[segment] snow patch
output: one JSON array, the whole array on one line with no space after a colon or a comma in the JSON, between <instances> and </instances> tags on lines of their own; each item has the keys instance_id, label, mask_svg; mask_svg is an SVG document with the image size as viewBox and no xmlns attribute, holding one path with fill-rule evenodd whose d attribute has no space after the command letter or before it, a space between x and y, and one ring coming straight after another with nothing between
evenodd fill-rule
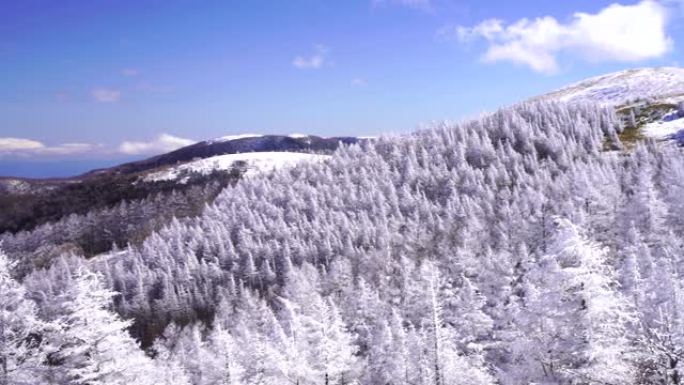
<instances>
[{"instance_id":1,"label":"snow patch","mask_svg":"<svg viewBox=\"0 0 684 385\"><path fill-rule=\"evenodd\" d=\"M225 142L231 141L239 139L250 138L261 137L264 135L258 134L244 133L246 134L242 134L230 135L221 137L210 140L208 142L212 143Z\"/></svg>"},{"instance_id":2,"label":"snow patch","mask_svg":"<svg viewBox=\"0 0 684 385\"><path fill-rule=\"evenodd\" d=\"M328 159L330 155L322 155L301 153L285 152L255 152L251 153L230 154L221 155L193 161L165 170L152 173L146 176L144 180L149 182L160 181L176 180L183 174L191 172L207 175L216 170L229 170L234 167L236 162L244 162L247 170L244 176L250 176L258 174L262 172L292 166L302 162L318 162ZM180 180L181 184L186 180Z\"/></svg>"},{"instance_id":3,"label":"snow patch","mask_svg":"<svg viewBox=\"0 0 684 385\"><path fill-rule=\"evenodd\" d=\"M668 119L664 119L660 121L649 123L642 127L641 131L645 136L660 140L675 139L682 137L681 131L684 130L684 118L670 118ZM667 115L671 117L673 115Z\"/></svg>"}]
</instances>

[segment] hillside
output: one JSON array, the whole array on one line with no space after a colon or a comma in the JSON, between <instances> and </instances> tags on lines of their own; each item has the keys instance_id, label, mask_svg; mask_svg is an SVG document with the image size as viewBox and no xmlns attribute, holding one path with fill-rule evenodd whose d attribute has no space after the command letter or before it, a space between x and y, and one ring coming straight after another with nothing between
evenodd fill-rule
<instances>
[{"instance_id":1,"label":"hillside","mask_svg":"<svg viewBox=\"0 0 684 385\"><path fill-rule=\"evenodd\" d=\"M408 135L353 143L328 154L299 154L317 159L252 175L209 190L212 199L199 199L202 183L182 196L172 193L74 216L0 238L8 258L0 254L0 283L28 293L17 295L21 317L12 318L23 330L35 330L42 337L26 348L35 356L45 355L36 372L55 383L68 383L69 368L92 344L104 340L114 351L111 356L85 355L94 362L116 362L128 375L149 378L148 383L192 385L228 384L373 385L402 384L440 385L601 384L650 385L674 383L684 372L677 358L682 356L684 276L684 156L679 146L636 140L631 148L623 145L625 107L600 104L537 101L518 104L468 122L440 125ZM215 170L214 157L226 156L232 166L236 157L268 153L220 154L168 167L167 172ZM164 182L183 186L183 175L163 173ZM34 326L33 318L53 321L64 329ZM627 151L605 151L606 140ZM90 253L111 242L115 234L112 250ZM8 259L16 263L13 276L8 271Z\"/></svg>"},{"instance_id":2,"label":"hillside","mask_svg":"<svg viewBox=\"0 0 684 385\"><path fill-rule=\"evenodd\" d=\"M163 167L169 167L199 159L204 159L215 156L231 154L258 152L286 152L319 153L329 154L336 149L340 143L349 144L357 143L358 139L351 137L335 137L325 138L316 136L300 135L291 136L285 135L235 135L203 141L198 143L140 161L128 163L102 170L94 170L84 176L108 173L129 174L146 172Z\"/></svg>"},{"instance_id":3,"label":"hillside","mask_svg":"<svg viewBox=\"0 0 684 385\"><path fill-rule=\"evenodd\" d=\"M676 67L658 67L627 70L591 78L532 99L575 104L580 103L597 103L615 108L625 127L625 131L619 134L626 145L633 145L638 141L650 138L657 140L673 140L684 144L684 109L681 103L684 102L684 69Z\"/></svg>"},{"instance_id":4,"label":"hillside","mask_svg":"<svg viewBox=\"0 0 684 385\"><path fill-rule=\"evenodd\" d=\"M51 223L58 226L82 220L86 216L93 225L71 233L59 244L68 243L87 256L110 250L115 244L122 247L131 242L138 243L153 231L161 228L171 217L181 218L199 215L205 204L210 203L222 188L235 183L245 176L251 176L285 167L292 167L304 162L318 162L326 159L342 143L355 143L356 138L324 138L302 135L287 136L267 135L235 135L205 141L148 159L94 171L70 178L52 179L0 178L0 233L30 231ZM33 251L41 247L46 257L60 252L60 247L53 251L50 245L30 244L23 249ZM146 216L139 216L140 207L148 207ZM168 200L174 200L172 205L159 204ZM126 226L119 226L116 221L127 222Z\"/></svg>"},{"instance_id":5,"label":"hillside","mask_svg":"<svg viewBox=\"0 0 684 385\"><path fill-rule=\"evenodd\" d=\"M684 99L684 69L677 67L659 67L657 68L650 68L632 69L590 78L568 86L534 98L536 100L549 100L572 103L583 102L593 102L613 106L619 106L628 104L638 99L651 99L655 102L675 104Z\"/></svg>"},{"instance_id":6,"label":"hillside","mask_svg":"<svg viewBox=\"0 0 684 385\"><path fill-rule=\"evenodd\" d=\"M217 171L226 171L234 168L240 170L243 176L252 176L260 173L291 166L305 162L317 162L328 159L330 155L290 152L272 152L252 152L232 154L216 155L191 161L166 168L159 168L146 174L143 181L177 181L182 184L188 179L182 175L207 175Z\"/></svg>"}]
</instances>

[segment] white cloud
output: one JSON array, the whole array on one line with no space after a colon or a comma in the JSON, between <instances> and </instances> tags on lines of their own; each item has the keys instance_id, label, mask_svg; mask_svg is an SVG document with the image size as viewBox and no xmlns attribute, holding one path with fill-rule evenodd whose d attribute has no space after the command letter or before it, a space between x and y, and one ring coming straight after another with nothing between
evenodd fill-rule
<instances>
[{"instance_id":1,"label":"white cloud","mask_svg":"<svg viewBox=\"0 0 684 385\"><path fill-rule=\"evenodd\" d=\"M497 19L488 19L473 27L465 27L447 28L440 31L440 35L457 37L462 43L483 38L489 45L482 58L485 62L508 61L528 66L535 71L550 74L559 70L558 54L574 55L588 61L605 61L634 62L661 57L671 50L673 43L666 31L669 9L661 3L651 0L643 0L636 4L630 5L612 4L595 14L576 12L568 23L562 23L550 16L530 20L525 18L508 25Z\"/></svg>"},{"instance_id":2,"label":"white cloud","mask_svg":"<svg viewBox=\"0 0 684 385\"><path fill-rule=\"evenodd\" d=\"M161 134L156 138L147 142L141 142L125 141L121 143L118 149L119 152L127 155L158 154L167 152L196 143L195 141L166 134Z\"/></svg>"},{"instance_id":3,"label":"white cloud","mask_svg":"<svg viewBox=\"0 0 684 385\"><path fill-rule=\"evenodd\" d=\"M37 152L42 154L59 155L66 155L83 154L90 153L97 149L101 149L103 147L100 145L95 145L87 143L66 143L55 146L47 147Z\"/></svg>"},{"instance_id":4,"label":"white cloud","mask_svg":"<svg viewBox=\"0 0 684 385\"><path fill-rule=\"evenodd\" d=\"M26 151L33 151L41 149L46 146L41 142L29 139L5 137L6 138L0 138L0 153L4 153Z\"/></svg>"},{"instance_id":5,"label":"white cloud","mask_svg":"<svg viewBox=\"0 0 684 385\"><path fill-rule=\"evenodd\" d=\"M105 103L110 103L119 101L121 96L121 92L119 90L103 88L97 88L92 90L91 94L94 100L98 102Z\"/></svg>"},{"instance_id":6,"label":"white cloud","mask_svg":"<svg viewBox=\"0 0 684 385\"><path fill-rule=\"evenodd\" d=\"M81 143L65 143L53 145L48 145L40 141L24 138L4 137L0 137L0 157L8 156L13 157L46 156L93 155L114 155L118 154L133 155L153 155L168 152L195 143L195 141L166 134L162 134L149 142L125 141L115 148L99 144Z\"/></svg>"},{"instance_id":7,"label":"white cloud","mask_svg":"<svg viewBox=\"0 0 684 385\"><path fill-rule=\"evenodd\" d=\"M101 146L84 143L68 143L52 146L48 146L41 142L31 139L6 137L0 139L0 155L14 155L19 156L42 155L69 155L89 153Z\"/></svg>"},{"instance_id":8,"label":"white cloud","mask_svg":"<svg viewBox=\"0 0 684 385\"><path fill-rule=\"evenodd\" d=\"M139 76L140 72L138 69L134 68L126 68L121 70L121 74L124 76L131 77Z\"/></svg>"},{"instance_id":9,"label":"white cloud","mask_svg":"<svg viewBox=\"0 0 684 385\"><path fill-rule=\"evenodd\" d=\"M319 69L323 67L326 63L326 59L329 49L322 45L315 45L315 53L309 56L297 56L293 59L292 64L295 68L302 69Z\"/></svg>"}]
</instances>

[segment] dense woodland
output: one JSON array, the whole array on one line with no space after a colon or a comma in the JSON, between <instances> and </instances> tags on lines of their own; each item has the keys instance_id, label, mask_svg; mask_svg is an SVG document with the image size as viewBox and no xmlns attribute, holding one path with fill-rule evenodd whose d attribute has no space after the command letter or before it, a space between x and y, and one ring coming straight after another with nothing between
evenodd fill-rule
<instances>
[{"instance_id":1,"label":"dense woodland","mask_svg":"<svg viewBox=\"0 0 684 385\"><path fill-rule=\"evenodd\" d=\"M211 182L219 184L223 187L238 180L242 170L236 168L227 172L217 171L209 175L191 173L183 178L186 183L180 184L175 181L146 181L138 174L119 174L105 173L78 179L49 183L47 187L29 189L27 193L0 192L0 233L10 232L29 231L42 224L57 221L72 214L81 215L97 210L111 207L121 203L145 199L152 195L173 192L182 193L196 186L203 186Z\"/></svg>"},{"instance_id":2,"label":"dense woodland","mask_svg":"<svg viewBox=\"0 0 684 385\"><path fill-rule=\"evenodd\" d=\"M173 181L146 181L137 174L126 175L122 174L113 175L107 174L59 184L25 193L0 193L0 233L17 234L12 241L5 242L4 249L16 255L22 253L35 262L37 249L41 249L41 259L50 259L67 249L88 257L130 244L139 244L153 231L159 229L174 217L178 218L200 215L206 203L212 201L224 187L238 182L245 169L237 167L227 171L216 171L207 175L196 173L181 174L184 184Z\"/></svg>"},{"instance_id":3,"label":"dense woodland","mask_svg":"<svg viewBox=\"0 0 684 385\"><path fill-rule=\"evenodd\" d=\"M5 252L0 264L0 384L105 384L346 385L681 384L684 367L684 279L684 157L678 146L646 141L627 151L618 150L623 123L612 110L590 105L571 106L541 102L518 105L470 122L441 125L407 136L341 147L330 160L248 178L226 188L196 216L173 218L141 241L87 259L77 248L47 257L26 243L56 248L71 242L63 229L77 233L89 225L89 215L76 216L23 233L3 235ZM105 227L135 223L134 211L160 209L169 202L147 201L135 210L122 210L132 217L98 224Z\"/></svg>"}]
</instances>

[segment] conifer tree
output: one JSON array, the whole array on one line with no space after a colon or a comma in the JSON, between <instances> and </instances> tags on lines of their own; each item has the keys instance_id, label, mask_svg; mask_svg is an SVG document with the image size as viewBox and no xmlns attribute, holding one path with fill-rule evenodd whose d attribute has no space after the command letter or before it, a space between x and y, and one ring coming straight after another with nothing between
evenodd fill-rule
<instances>
[{"instance_id":1,"label":"conifer tree","mask_svg":"<svg viewBox=\"0 0 684 385\"><path fill-rule=\"evenodd\" d=\"M64 295L63 309L65 314L57 320L57 329L48 336L57 349L54 359L58 361L70 383L94 385L99 384L157 384L158 380L152 360L145 355L138 345L128 334L126 330L130 325L130 321L125 321L110 310L112 297L117 294L103 287L98 276L93 273L82 270L77 273L73 286Z\"/></svg>"},{"instance_id":2,"label":"conifer tree","mask_svg":"<svg viewBox=\"0 0 684 385\"><path fill-rule=\"evenodd\" d=\"M5 254L0 250L0 385L41 384L49 383L45 377L47 373L47 354L50 350L48 343L42 338L51 326L38 318L35 304L28 298L24 287L12 277L11 272L12 265Z\"/></svg>"}]
</instances>

